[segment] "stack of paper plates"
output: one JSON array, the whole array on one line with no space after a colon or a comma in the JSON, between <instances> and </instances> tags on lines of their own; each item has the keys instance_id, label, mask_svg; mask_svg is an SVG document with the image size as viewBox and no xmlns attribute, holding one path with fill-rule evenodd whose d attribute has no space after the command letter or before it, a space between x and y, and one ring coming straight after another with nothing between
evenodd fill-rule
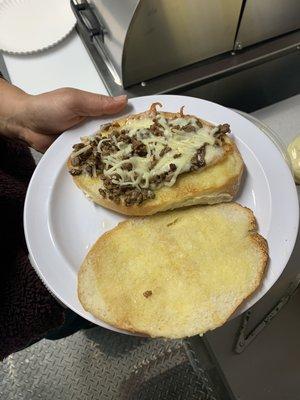
<instances>
[{"instance_id":1,"label":"stack of paper plates","mask_svg":"<svg viewBox=\"0 0 300 400\"><path fill-rule=\"evenodd\" d=\"M28 54L43 50L53 46L66 37L71 31L75 25L76 21L68 0L3 0L0 4L0 50L13 54Z\"/></svg>"}]
</instances>

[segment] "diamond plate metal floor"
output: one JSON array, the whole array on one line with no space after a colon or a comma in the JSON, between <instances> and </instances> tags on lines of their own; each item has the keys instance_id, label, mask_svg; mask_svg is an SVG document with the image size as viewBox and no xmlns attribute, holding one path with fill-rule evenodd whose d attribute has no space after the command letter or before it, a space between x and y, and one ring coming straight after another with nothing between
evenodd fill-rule
<instances>
[{"instance_id":1,"label":"diamond plate metal floor","mask_svg":"<svg viewBox=\"0 0 300 400\"><path fill-rule=\"evenodd\" d=\"M67 338L56 341L43 340L30 347L7 358L0 366L0 400L64 400L68 399L77 400L115 400L157 400L162 399L219 400L205 375L201 376L191 366L184 342L179 340L167 341L133 337L118 334L98 327L79 332Z\"/></svg>"}]
</instances>

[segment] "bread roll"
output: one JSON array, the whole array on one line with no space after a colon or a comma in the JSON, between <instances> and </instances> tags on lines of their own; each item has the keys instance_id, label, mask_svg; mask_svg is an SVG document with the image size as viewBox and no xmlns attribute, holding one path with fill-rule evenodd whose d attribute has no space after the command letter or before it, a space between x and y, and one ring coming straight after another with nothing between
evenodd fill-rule
<instances>
[{"instance_id":1,"label":"bread roll","mask_svg":"<svg viewBox=\"0 0 300 400\"><path fill-rule=\"evenodd\" d=\"M116 227L99 238L87 255L81 267L78 278L78 295L83 308L99 319L118 328L155 337L178 338L204 333L222 325L245 299L255 291L260 284L268 261L268 249L266 240L258 234L255 218L252 211L235 203L226 203L211 206L191 207L143 218L133 218L121 223Z\"/></svg>"}]
</instances>

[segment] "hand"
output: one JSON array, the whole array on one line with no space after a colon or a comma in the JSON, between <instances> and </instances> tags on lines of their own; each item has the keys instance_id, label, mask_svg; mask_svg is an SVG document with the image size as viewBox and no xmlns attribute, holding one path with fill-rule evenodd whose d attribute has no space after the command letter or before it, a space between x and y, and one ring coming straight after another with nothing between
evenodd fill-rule
<instances>
[{"instance_id":1,"label":"hand","mask_svg":"<svg viewBox=\"0 0 300 400\"><path fill-rule=\"evenodd\" d=\"M110 97L70 88L64 88L45 93L38 95L29 95L17 88L5 82L0 84L0 133L12 139L22 140L35 149L43 153L61 133L85 120L87 117L107 115L117 113L123 109L127 104L127 100L126 96Z\"/></svg>"}]
</instances>

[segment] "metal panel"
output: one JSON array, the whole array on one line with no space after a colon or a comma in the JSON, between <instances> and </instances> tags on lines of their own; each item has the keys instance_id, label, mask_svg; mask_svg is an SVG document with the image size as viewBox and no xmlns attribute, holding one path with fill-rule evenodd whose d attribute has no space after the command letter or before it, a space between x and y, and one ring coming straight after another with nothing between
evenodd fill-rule
<instances>
[{"instance_id":1,"label":"metal panel","mask_svg":"<svg viewBox=\"0 0 300 400\"><path fill-rule=\"evenodd\" d=\"M179 340L155 340L122 335L97 327L54 342L43 340L24 350L8 357L0 366L0 398L4 400L66 400L70 399L75 400L181 400L185 399L194 400L232 400L233 398L220 373L206 356L205 361L205 367L201 359L197 360L186 342ZM197 354L202 357L203 351L198 354L198 337L197 346ZM208 352L204 348L204 355Z\"/></svg>"},{"instance_id":2,"label":"metal panel","mask_svg":"<svg viewBox=\"0 0 300 400\"><path fill-rule=\"evenodd\" d=\"M90 41L88 41L83 31L78 31L108 91L112 95L126 94L130 97L134 97L164 93L174 93L187 94L195 97L199 97L222 104L228 107L234 107L248 112L275 102L299 92L300 88L300 77L299 73L300 59L299 55L300 45L300 30L296 31L269 41L252 46L240 52L226 54L202 61L168 73L143 83L130 86L125 90L113 80L98 52Z\"/></svg>"},{"instance_id":3,"label":"metal panel","mask_svg":"<svg viewBox=\"0 0 300 400\"><path fill-rule=\"evenodd\" d=\"M9 77L8 73L3 57L1 53L0 54L0 71L4 78L9 81Z\"/></svg>"},{"instance_id":4,"label":"metal panel","mask_svg":"<svg viewBox=\"0 0 300 400\"><path fill-rule=\"evenodd\" d=\"M300 28L300 0L247 0L246 3L236 41L236 48L240 49L240 48L254 44Z\"/></svg>"},{"instance_id":5,"label":"metal panel","mask_svg":"<svg viewBox=\"0 0 300 400\"><path fill-rule=\"evenodd\" d=\"M122 70L123 70L123 86L126 87L132 84L158 76L162 74L210 57L232 50L237 27L242 0L197 0L144 0L139 2L129 28L124 47Z\"/></svg>"},{"instance_id":6,"label":"metal panel","mask_svg":"<svg viewBox=\"0 0 300 400\"><path fill-rule=\"evenodd\" d=\"M121 84L125 87L163 74L179 68L231 50L233 46L238 23L242 0L190 0L92 0L87 1L70 0L78 6L72 7L79 21L81 28L89 33L90 40L98 50L117 84ZM111 61L113 68L109 65ZM97 28L97 19L99 24Z\"/></svg>"},{"instance_id":7,"label":"metal panel","mask_svg":"<svg viewBox=\"0 0 300 400\"><path fill-rule=\"evenodd\" d=\"M94 40L98 41L98 46L103 48L108 54L115 67L118 72L120 79L122 75L122 61L123 49L129 25L139 0L89 0L88 2L92 8L96 17L104 27L106 32L105 33L103 43L101 43L95 36Z\"/></svg>"},{"instance_id":8,"label":"metal panel","mask_svg":"<svg viewBox=\"0 0 300 400\"><path fill-rule=\"evenodd\" d=\"M182 89L176 93L200 98L221 104L228 107L249 112L268 106L288 97L298 94L300 91L300 55L295 52L294 53L263 63L222 78L205 84L201 84L193 89L186 91ZM284 72L288 70L288 75Z\"/></svg>"}]
</instances>

